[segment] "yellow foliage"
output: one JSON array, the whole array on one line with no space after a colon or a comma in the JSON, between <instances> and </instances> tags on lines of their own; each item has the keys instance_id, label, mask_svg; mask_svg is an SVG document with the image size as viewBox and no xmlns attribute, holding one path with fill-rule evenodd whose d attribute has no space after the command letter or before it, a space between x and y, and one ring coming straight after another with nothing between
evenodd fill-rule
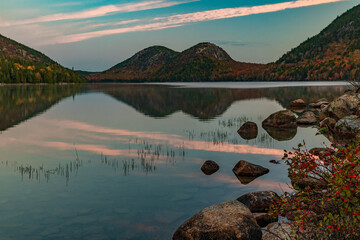
<instances>
[{"instance_id":1,"label":"yellow foliage","mask_svg":"<svg viewBox=\"0 0 360 240\"><path fill-rule=\"evenodd\" d=\"M16 70L25 69L25 67L18 63L14 63L14 66L18 69Z\"/></svg>"}]
</instances>

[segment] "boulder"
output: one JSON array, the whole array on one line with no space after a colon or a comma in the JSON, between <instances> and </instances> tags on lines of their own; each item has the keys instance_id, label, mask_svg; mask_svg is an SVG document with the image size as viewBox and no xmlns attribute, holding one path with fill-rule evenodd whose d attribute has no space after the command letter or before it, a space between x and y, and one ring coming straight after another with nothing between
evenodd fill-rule
<instances>
[{"instance_id":1,"label":"boulder","mask_svg":"<svg viewBox=\"0 0 360 240\"><path fill-rule=\"evenodd\" d=\"M359 117L355 115L351 115L343 118L338 121L337 122L335 125L335 130L337 135L342 138L349 138L360 137L360 119Z\"/></svg>"},{"instance_id":2,"label":"boulder","mask_svg":"<svg viewBox=\"0 0 360 240\"><path fill-rule=\"evenodd\" d=\"M260 191L256 192L251 192L243 195L236 199L245 205L249 208L251 212L267 212L271 203L280 197L274 192L272 191Z\"/></svg>"},{"instance_id":3,"label":"boulder","mask_svg":"<svg viewBox=\"0 0 360 240\"><path fill-rule=\"evenodd\" d=\"M248 121L241 126L237 132L243 139L248 140L256 138L258 134L258 128L256 124L256 123Z\"/></svg>"},{"instance_id":4,"label":"boulder","mask_svg":"<svg viewBox=\"0 0 360 240\"><path fill-rule=\"evenodd\" d=\"M297 124L310 125L315 124L317 120L317 119L314 113L309 111L303 114L296 120Z\"/></svg>"},{"instance_id":5,"label":"boulder","mask_svg":"<svg viewBox=\"0 0 360 240\"><path fill-rule=\"evenodd\" d=\"M176 231L173 236L173 240L239 240L237 239L246 240L260 240L262 236L261 228L258 226L254 217L248 208L243 204L238 201L232 200L205 208L182 224Z\"/></svg>"},{"instance_id":6,"label":"boulder","mask_svg":"<svg viewBox=\"0 0 360 240\"><path fill-rule=\"evenodd\" d=\"M296 136L297 132L297 128L281 128L269 127L263 126L263 127L268 134L274 139L278 141L288 141L292 139Z\"/></svg>"},{"instance_id":7,"label":"boulder","mask_svg":"<svg viewBox=\"0 0 360 240\"><path fill-rule=\"evenodd\" d=\"M204 162L201 168L202 172L207 175L210 175L214 173L219 170L219 165L215 162L211 160L208 160Z\"/></svg>"},{"instance_id":8,"label":"boulder","mask_svg":"<svg viewBox=\"0 0 360 240\"><path fill-rule=\"evenodd\" d=\"M290 103L290 108L295 109L301 109L306 108L306 102L305 104L304 100L300 99L296 99L298 100L295 100L291 102Z\"/></svg>"},{"instance_id":9,"label":"boulder","mask_svg":"<svg viewBox=\"0 0 360 240\"><path fill-rule=\"evenodd\" d=\"M289 224L287 223L272 223L268 225L262 237L262 240L291 240L291 228Z\"/></svg>"},{"instance_id":10,"label":"boulder","mask_svg":"<svg viewBox=\"0 0 360 240\"><path fill-rule=\"evenodd\" d=\"M329 104L328 100L323 98L324 99L320 99L315 103L311 103L310 102L309 107L314 108L320 108L320 109Z\"/></svg>"},{"instance_id":11,"label":"boulder","mask_svg":"<svg viewBox=\"0 0 360 240\"><path fill-rule=\"evenodd\" d=\"M263 167L259 165L253 164L243 160L240 160L234 167L232 170L236 176L249 177L257 177L265 174L269 172L269 169Z\"/></svg>"},{"instance_id":12,"label":"boulder","mask_svg":"<svg viewBox=\"0 0 360 240\"><path fill-rule=\"evenodd\" d=\"M268 213L253 213L253 217L254 216L256 220L258 225L261 227L265 227L269 224L273 222L279 221L278 220L278 219L273 217Z\"/></svg>"},{"instance_id":13,"label":"boulder","mask_svg":"<svg viewBox=\"0 0 360 240\"><path fill-rule=\"evenodd\" d=\"M337 120L350 115L355 114L358 109L359 103L359 97L357 94L353 93L346 93L329 104L329 105L326 111L327 111L328 116L329 116Z\"/></svg>"},{"instance_id":14,"label":"boulder","mask_svg":"<svg viewBox=\"0 0 360 240\"><path fill-rule=\"evenodd\" d=\"M289 110L282 110L272 114L266 119L262 122L262 126L265 127L284 128L295 128L297 127L296 122L296 117L293 112L292 112Z\"/></svg>"}]
</instances>

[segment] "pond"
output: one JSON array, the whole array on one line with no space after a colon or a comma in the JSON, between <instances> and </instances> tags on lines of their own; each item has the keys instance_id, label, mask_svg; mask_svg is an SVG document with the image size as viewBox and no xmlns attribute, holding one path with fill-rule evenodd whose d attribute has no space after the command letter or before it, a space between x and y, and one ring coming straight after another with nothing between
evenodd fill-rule
<instances>
[{"instance_id":1,"label":"pond","mask_svg":"<svg viewBox=\"0 0 360 240\"><path fill-rule=\"evenodd\" d=\"M330 145L329 141L312 127L298 127L296 131L284 133L268 132L261 127L261 122L272 113L287 108L292 100L301 98L310 103L322 98L330 100L342 94L349 86L339 83L234 83L196 84L136 84L74 85L0 86L0 239L171 239L173 232L187 219L205 207L225 201L234 199L247 192L262 190L273 190L280 194L289 189L286 164L271 164L269 160L280 160L284 149L290 150L304 140L309 148ZM231 170L240 159L269 168L270 172L250 182L241 182ZM260 130L257 137L251 140L242 139L237 133L238 128L246 121L256 122ZM205 175L200 169L205 160L214 160L220 165L219 171L211 175Z\"/></svg>"}]
</instances>

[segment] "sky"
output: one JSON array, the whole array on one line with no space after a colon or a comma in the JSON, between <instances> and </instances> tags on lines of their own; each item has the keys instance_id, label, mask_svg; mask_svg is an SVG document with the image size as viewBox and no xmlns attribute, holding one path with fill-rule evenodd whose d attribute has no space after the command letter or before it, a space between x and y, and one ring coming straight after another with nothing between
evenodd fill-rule
<instances>
[{"instance_id":1,"label":"sky","mask_svg":"<svg viewBox=\"0 0 360 240\"><path fill-rule=\"evenodd\" d=\"M285 53L295 47L308 38L317 34L337 17L347 10L359 4L360 0L232 0L225 1L205 0L59 0L14 0L8 1L0 0L0 34L6 36L42 52L66 67L87 71L103 71L130 57L137 52L147 47L155 45L162 45L177 51L182 51L200 42L211 42L223 48L235 60L244 62L265 63L275 61Z\"/></svg>"}]
</instances>

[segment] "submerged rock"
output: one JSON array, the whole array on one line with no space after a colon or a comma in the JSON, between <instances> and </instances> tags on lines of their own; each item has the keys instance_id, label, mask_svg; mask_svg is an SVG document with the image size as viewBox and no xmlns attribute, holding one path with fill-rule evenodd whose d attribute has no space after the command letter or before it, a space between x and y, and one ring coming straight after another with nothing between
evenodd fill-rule
<instances>
[{"instance_id":1,"label":"submerged rock","mask_svg":"<svg viewBox=\"0 0 360 240\"><path fill-rule=\"evenodd\" d=\"M278 198L279 198L278 194L272 191L259 191L255 192L251 192L243 195L236 199L245 205L249 208L251 212L267 212L269 208L270 204Z\"/></svg>"},{"instance_id":2,"label":"submerged rock","mask_svg":"<svg viewBox=\"0 0 360 240\"><path fill-rule=\"evenodd\" d=\"M300 99L296 99L298 100L295 100L291 102L290 103L290 108L295 109L301 109L306 108L306 102L305 104L304 100Z\"/></svg>"},{"instance_id":3,"label":"submerged rock","mask_svg":"<svg viewBox=\"0 0 360 240\"><path fill-rule=\"evenodd\" d=\"M207 175L210 175L214 173L219 170L219 165L215 162L211 160L206 160L208 161L205 161L201 168L202 172Z\"/></svg>"},{"instance_id":4,"label":"submerged rock","mask_svg":"<svg viewBox=\"0 0 360 240\"><path fill-rule=\"evenodd\" d=\"M274 139L278 141L288 141L292 139L296 136L297 132L297 128L280 128L268 127L264 126L265 131Z\"/></svg>"},{"instance_id":5,"label":"submerged rock","mask_svg":"<svg viewBox=\"0 0 360 240\"><path fill-rule=\"evenodd\" d=\"M232 200L205 208L182 224L176 231L173 236L173 240L233 240L237 239L244 240L260 240L262 236L261 228L258 225L254 217L248 208L243 204L238 201Z\"/></svg>"},{"instance_id":6,"label":"submerged rock","mask_svg":"<svg viewBox=\"0 0 360 240\"><path fill-rule=\"evenodd\" d=\"M241 126L237 132L243 139L248 140L256 138L258 134L258 128L256 124L256 123L248 121Z\"/></svg>"},{"instance_id":7,"label":"submerged rock","mask_svg":"<svg viewBox=\"0 0 360 240\"><path fill-rule=\"evenodd\" d=\"M280 164L280 161L276 160L271 160L268 162L275 164Z\"/></svg>"},{"instance_id":8,"label":"submerged rock","mask_svg":"<svg viewBox=\"0 0 360 240\"><path fill-rule=\"evenodd\" d=\"M289 224L287 223L272 223L268 225L262 237L262 240L291 240L291 228Z\"/></svg>"},{"instance_id":9,"label":"submerged rock","mask_svg":"<svg viewBox=\"0 0 360 240\"><path fill-rule=\"evenodd\" d=\"M240 160L234 167L232 170L233 171L235 175L245 177L257 177L265 174L269 172L269 169L263 167L259 165L253 164L243 160Z\"/></svg>"},{"instance_id":10,"label":"submerged rock","mask_svg":"<svg viewBox=\"0 0 360 240\"><path fill-rule=\"evenodd\" d=\"M303 114L296 120L297 124L310 125L315 124L317 121L316 115L312 112L308 111Z\"/></svg>"},{"instance_id":11,"label":"submerged rock","mask_svg":"<svg viewBox=\"0 0 360 240\"><path fill-rule=\"evenodd\" d=\"M285 128L295 128L297 127L296 122L296 117L293 112L292 112L289 110L282 110L272 114L262 122L262 126L265 127Z\"/></svg>"}]
</instances>

